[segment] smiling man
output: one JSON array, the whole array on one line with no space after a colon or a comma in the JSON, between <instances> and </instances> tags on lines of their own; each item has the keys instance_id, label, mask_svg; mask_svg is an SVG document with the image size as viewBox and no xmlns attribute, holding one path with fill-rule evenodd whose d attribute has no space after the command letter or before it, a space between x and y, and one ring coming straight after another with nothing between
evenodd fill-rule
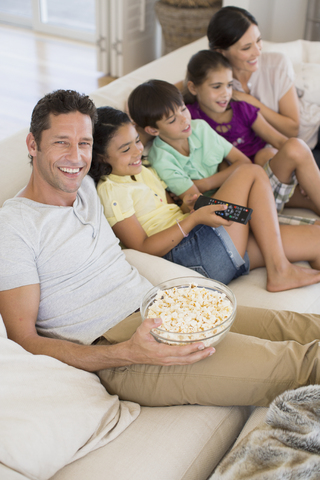
<instances>
[{"instance_id":1,"label":"smiling man","mask_svg":"<svg viewBox=\"0 0 320 480\"><path fill-rule=\"evenodd\" d=\"M28 184L12 199L7 201L0 211L0 312L6 325L8 336L32 353L51 355L73 366L91 371L111 367L145 363L167 363L169 351L172 363L193 363L213 353L214 349L203 349L202 344L191 348L177 349L172 359L172 349L163 348L154 341L152 347L153 352L149 352L150 330L156 323L152 320L144 321L142 331L118 345L106 346L91 345L101 336L127 317L132 321L137 317L137 325L141 324L141 315L137 311L144 294L153 286L129 265L103 213L93 180L87 176L91 163L94 125L97 117L95 106L88 96L72 91L59 90L43 97L33 109L30 128L26 141L32 165L32 172Z\"/></svg>"},{"instance_id":2,"label":"smiling man","mask_svg":"<svg viewBox=\"0 0 320 480\"><path fill-rule=\"evenodd\" d=\"M30 129L26 141L33 168L29 183L19 196L45 204L71 206L83 179L90 168L93 140L92 136L93 126L96 119L96 110L94 105L87 96L76 95L71 91L59 91L54 94L49 95L40 100L33 112Z\"/></svg>"}]
</instances>

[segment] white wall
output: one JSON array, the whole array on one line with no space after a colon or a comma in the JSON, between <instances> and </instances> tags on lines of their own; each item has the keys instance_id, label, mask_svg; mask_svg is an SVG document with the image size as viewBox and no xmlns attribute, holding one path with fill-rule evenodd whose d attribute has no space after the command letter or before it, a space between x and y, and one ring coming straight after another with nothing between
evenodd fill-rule
<instances>
[{"instance_id":1,"label":"white wall","mask_svg":"<svg viewBox=\"0 0 320 480\"><path fill-rule=\"evenodd\" d=\"M231 5L240 7L245 9L252 13L258 22L263 39L276 42L283 42L295 40L304 37L306 18L308 0L223 0L223 6L227 6Z\"/></svg>"}]
</instances>

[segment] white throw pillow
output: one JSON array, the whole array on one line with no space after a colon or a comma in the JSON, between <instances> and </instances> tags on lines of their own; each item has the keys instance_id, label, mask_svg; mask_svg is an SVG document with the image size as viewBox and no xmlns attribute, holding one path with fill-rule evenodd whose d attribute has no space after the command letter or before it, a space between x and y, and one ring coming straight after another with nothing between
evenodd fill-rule
<instances>
[{"instance_id":1,"label":"white throw pillow","mask_svg":"<svg viewBox=\"0 0 320 480\"><path fill-rule=\"evenodd\" d=\"M313 103L320 105L320 90L319 86L320 80L320 64L314 63L301 63L298 68L295 68L295 86L303 90L304 92L303 99L308 102Z\"/></svg>"},{"instance_id":2,"label":"white throw pillow","mask_svg":"<svg viewBox=\"0 0 320 480\"><path fill-rule=\"evenodd\" d=\"M282 53L286 55L291 59L293 66L302 62L303 61L307 61L303 58L304 52L302 40L298 40L289 42L283 42L279 43L271 42L263 40L262 44L262 48L263 52L277 52Z\"/></svg>"},{"instance_id":3,"label":"white throw pillow","mask_svg":"<svg viewBox=\"0 0 320 480\"><path fill-rule=\"evenodd\" d=\"M107 393L96 375L71 367L53 358L47 356L30 354L17 344L6 338L0 336L0 462L34 480L46 480L65 465L108 443L120 434L138 415L140 411L139 405L129 402L120 402L117 396L112 396Z\"/></svg>"},{"instance_id":4,"label":"white throw pillow","mask_svg":"<svg viewBox=\"0 0 320 480\"><path fill-rule=\"evenodd\" d=\"M303 60L304 62L313 63L320 63L320 41L312 41L302 40L302 45L304 52L304 56Z\"/></svg>"},{"instance_id":5,"label":"white throw pillow","mask_svg":"<svg viewBox=\"0 0 320 480\"><path fill-rule=\"evenodd\" d=\"M295 86L304 91L303 99L309 103L320 105L320 91L319 87L320 71L320 42L314 42L303 40L296 40L296 41L277 43L267 41L263 41L263 51L267 52L271 51L284 53L286 55L291 59L295 73Z\"/></svg>"}]
</instances>

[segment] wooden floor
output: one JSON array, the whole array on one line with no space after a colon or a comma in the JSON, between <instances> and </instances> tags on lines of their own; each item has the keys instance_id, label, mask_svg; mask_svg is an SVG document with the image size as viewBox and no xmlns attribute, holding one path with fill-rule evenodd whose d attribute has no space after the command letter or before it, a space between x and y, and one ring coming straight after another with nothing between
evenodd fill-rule
<instances>
[{"instance_id":1,"label":"wooden floor","mask_svg":"<svg viewBox=\"0 0 320 480\"><path fill-rule=\"evenodd\" d=\"M0 24L0 140L29 125L31 113L34 106L43 95L59 88L76 90L82 93L89 93L113 80L113 78L105 76L96 70L96 51L94 45L60 38L48 35L34 33L30 30Z\"/></svg>"}]
</instances>

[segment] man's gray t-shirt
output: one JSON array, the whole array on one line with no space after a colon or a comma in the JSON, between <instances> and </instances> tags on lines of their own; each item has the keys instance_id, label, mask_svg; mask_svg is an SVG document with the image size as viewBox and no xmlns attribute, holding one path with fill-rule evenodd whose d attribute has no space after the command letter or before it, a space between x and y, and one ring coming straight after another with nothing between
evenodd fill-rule
<instances>
[{"instance_id":1,"label":"man's gray t-shirt","mask_svg":"<svg viewBox=\"0 0 320 480\"><path fill-rule=\"evenodd\" d=\"M40 283L41 294L39 311L36 326L40 335L66 339L84 344L89 344L138 308L142 297L153 286L144 278L127 262L118 241L103 214L102 208L91 177L85 177L72 207L64 207L41 204L25 198L16 197L7 201L0 210L0 291Z\"/></svg>"}]
</instances>

